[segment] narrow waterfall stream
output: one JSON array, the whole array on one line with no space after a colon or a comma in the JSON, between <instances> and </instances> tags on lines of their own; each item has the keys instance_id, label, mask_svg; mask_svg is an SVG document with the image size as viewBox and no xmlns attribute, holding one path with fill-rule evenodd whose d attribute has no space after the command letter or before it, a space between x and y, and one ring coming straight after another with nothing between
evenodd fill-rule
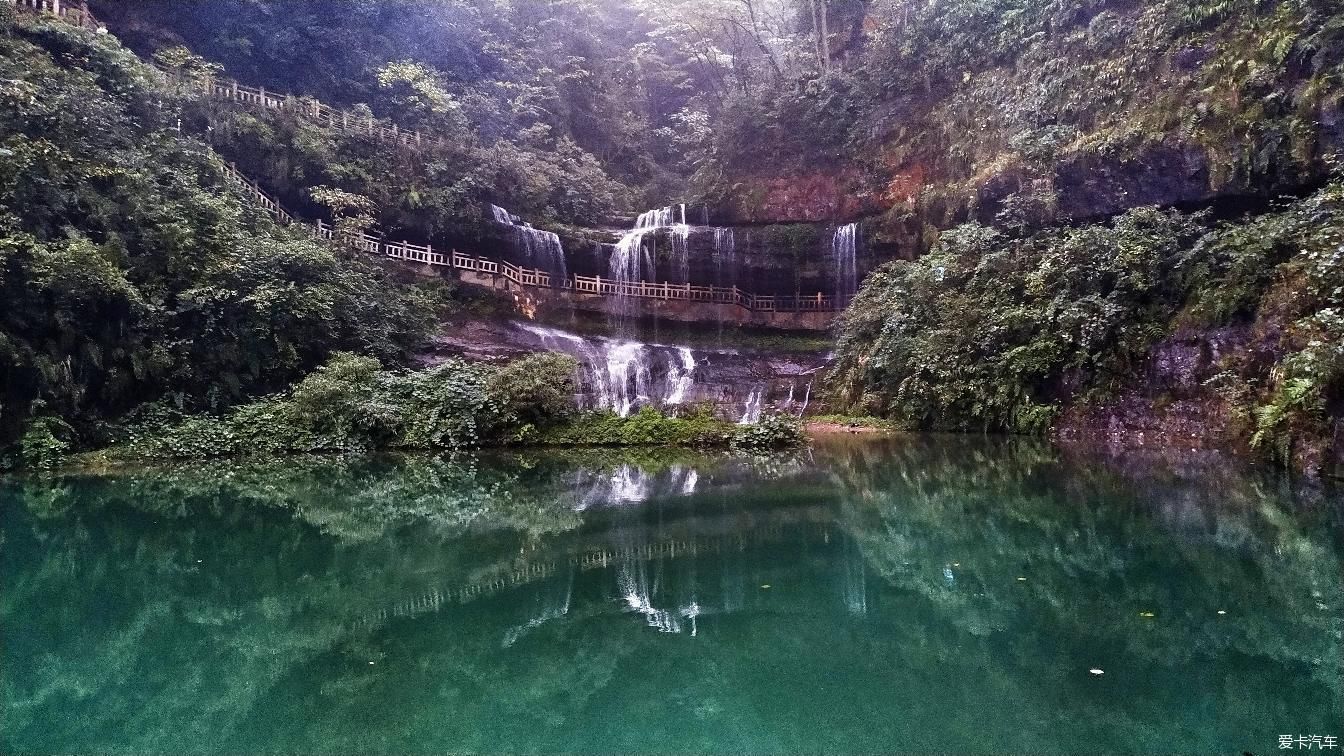
<instances>
[{"instance_id":1,"label":"narrow waterfall stream","mask_svg":"<svg viewBox=\"0 0 1344 756\"><path fill-rule=\"evenodd\" d=\"M764 396L764 387L758 387L751 392L747 397L743 414L738 423L745 425L759 422L762 410L762 404Z\"/></svg>"},{"instance_id":2,"label":"narrow waterfall stream","mask_svg":"<svg viewBox=\"0 0 1344 756\"><path fill-rule=\"evenodd\" d=\"M832 239L832 251L835 259L836 273L836 297L839 304L847 303L858 291L858 275L856 258L858 235L858 223L850 223L837 228Z\"/></svg>"},{"instance_id":3,"label":"narrow waterfall stream","mask_svg":"<svg viewBox=\"0 0 1344 756\"><path fill-rule=\"evenodd\" d=\"M737 284L736 265L737 265L735 231L731 228L714 228L714 262L716 274L716 284L725 287L731 287Z\"/></svg>"},{"instance_id":4,"label":"narrow waterfall stream","mask_svg":"<svg viewBox=\"0 0 1344 756\"><path fill-rule=\"evenodd\" d=\"M531 266L551 274L553 285L559 285L568 278L568 271L562 242L557 234L532 227L530 223L521 221L506 209L494 204L490 205L492 217L495 222L510 227L514 243Z\"/></svg>"}]
</instances>

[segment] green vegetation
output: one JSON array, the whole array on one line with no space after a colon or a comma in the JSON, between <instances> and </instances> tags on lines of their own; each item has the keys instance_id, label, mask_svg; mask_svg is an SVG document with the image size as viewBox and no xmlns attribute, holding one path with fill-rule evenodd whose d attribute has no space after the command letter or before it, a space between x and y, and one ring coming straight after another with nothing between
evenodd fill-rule
<instances>
[{"instance_id":1,"label":"green vegetation","mask_svg":"<svg viewBox=\"0 0 1344 756\"><path fill-rule=\"evenodd\" d=\"M112 39L58 23L6 23L0 37L0 302L0 451L22 437L22 442L0 457L43 465L66 448L86 448L108 439L109 422L144 402L156 401L186 411L217 410L254 395L277 391L344 348L396 364L421 342L432 323L438 296L427 290L398 285L372 263L274 226L262 213L245 205L230 189L219 160L205 146L178 133L171 115L174 94L156 73Z\"/></svg>"},{"instance_id":2,"label":"green vegetation","mask_svg":"<svg viewBox=\"0 0 1344 756\"><path fill-rule=\"evenodd\" d=\"M835 414L810 415L806 420L810 423L828 424L851 428L861 428L888 431L899 429L897 424L890 420L867 415Z\"/></svg>"},{"instance_id":3,"label":"green vegetation","mask_svg":"<svg viewBox=\"0 0 1344 756\"><path fill-rule=\"evenodd\" d=\"M284 156L285 162L267 172L283 187L312 185L319 174L354 192L377 198L387 217L430 231L480 221L485 201L500 204L534 221L592 221L683 189L686 168L680 142L689 103L711 86L713 77L693 39L669 34L644 4L605 2L517 4L488 0L447 3L418 0L225 0L129 3L93 2L93 10L142 55L182 44L245 83L316 98L338 107L355 108L445 137L451 146L410 161L359 137L338 137L271 115L236 114L223 120L222 150L265 166L266 157Z\"/></svg>"},{"instance_id":4,"label":"green vegetation","mask_svg":"<svg viewBox=\"0 0 1344 756\"><path fill-rule=\"evenodd\" d=\"M865 229L871 241L923 250L938 230L967 219L1036 225L1109 216L1136 205L1199 200L1221 193L1270 196L1326 176L1325 160L1341 143L1329 122L1338 111L1344 71L1344 21L1328 0L1217 0L1122 3L1105 0L953 0L946 2L834 2L822 4L844 54L829 67L806 55L791 56L780 77L735 89L729 101L707 108L711 116L695 162L697 189L705 196L748 211L764 198L744 191L753 176L824 173L874 197L887 213ZM812 31L803 6L795 22L775 31L778 39Z\"/></svg>"},{"instance_id":5,"label":"green vegetation","mask_svg":"<svg viewBox=\"0 0 1344 756\"><path fill-rule=\"evenodd\" d=\"M1326 0L1169 0L1140 4L1022 0L923 2L704 0L540 2L393 0L205 0L129 3L106 1L91 6L136 51L180 75L173 84L106 35L4 15L0 35L0 347L0 464L50 465L64 454L122 439L124 416L173 455L391 447L448 448L481 443L774 443L790 433L754 440L702 417L563 415L562 365L492 368L451 363L433 371L402 371L444 307L466 298L448 288L401 284L351 250L277 227L230 192L216 149L305 214L486 251L510 243L484 210L491 201L563 231L580 265L602 264L587 252L614 215L673 200L706 201L715 215L769 220L750 211L767 204L793 219L848 220L866 208L863 254L908 258L877 270L844 319L831 389L844 409L907 428L1046 432L1065 408L1101 404L1129 390L1163 338L1234 328L1248 348L1219 358L1218 372L1200 388L1227 408L1248 443L1295 467L1316 469L1337 458L1342 396L1339 179L1331 177L1344 78L1344 21ZM413 150L318 125L301 115L204 100L188 82L223 74L440 137ZM827 224L761 225L742 258L788 260L814 277ZM336 380L349 416L303 397ZM718 343L806 344L806 338L732 334ZM1229 221L1234 203L1255 214Z\"/></svg>"},{"instance_id":6,"label":"green vegetation","mask_svg":"<svg viewBox=\"0 0 1344 756\"><path fill-rule=\"evenodd\" d=\"M455 450L484 445L630 446L635 445L719 446L752 451L794 446L803 440L799 425L789 417L768 417L756 426L741 426L716 419L707 407L685 418L669 417L649 407L625 419L608 412L574 413L577 365L572 357L551 353L533 354L502 366L453 360L421 371L385 371L375 358L339 353L287 392L240 406L225 414L182 417L161 407L144 408L125 433L124 444L92 456L92 460L179 459L392 449Z\"/></svg>"},{"instance_id":7,"label":"green vegetation","mask_svg":"<svg viewBox=\"0 0 1344 756\"><path fill-rule=\"evenodd\" d=\"M1129 211L1111 223L1042 232L1019 238L973 224L947 231L929 255L916 262L891 262L872 276L843 321L833 379L844 403L858 411L877 413L912 428L1038 432L1047 429L1065 404L1100 400L1133 383L1152 345L1175 330L1239 326L1250 332L1251 347L1225 356L1216 382L1220 394L1253 419L1252 442L1287 462L1315 462L1330 443L1328 422L1344 395L1344 255L1344 184L1335 183L1308 198L1287 203L1275 212L1206 229L1202 216L1142 208Z\"/></svg>"}]
</instances>

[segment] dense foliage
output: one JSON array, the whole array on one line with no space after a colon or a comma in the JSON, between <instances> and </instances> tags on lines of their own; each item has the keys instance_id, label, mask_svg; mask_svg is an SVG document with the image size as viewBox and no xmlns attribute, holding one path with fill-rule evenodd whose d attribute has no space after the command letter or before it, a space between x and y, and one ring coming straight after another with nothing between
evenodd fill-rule
<instances>
[{"instance_id":1,"label":"dense foliage","mask_svg":"<svg viewBox=\"0 0 1344 756\"><path fill-rule=\"evenodd\" d=\"M780 86L741 91L731 104L715 110L695 161L698 191L724 202L748 206L757 200L741 193L754 174L823 173L844 177L886 214L868 229L873 240L923 248L930 232L971 216L980 220L1036 223L1108 216L1138 204L1201 200L1228 193L1267 195L1324 178L1324 158L1344 145L1337 125L1344 71L1344 18L1328 0L1213 0L1144 2L1040 0L877 0L868 3L830 2L831 28L853 29L841 64L824 70L803 65Z\"/></svg>"},{"instance_id":2,"label":"dense foliage","mask_svg":"<svg viewBox=\"0 0 1344 756\"><path fill-rule=\"evenodd\" d=\"M538 353L501 365L454 360L420 371L385 371L376 359L341 352L290 390L240 407L224 415L180 418L169 412L149 412L129 431L125 444L109 452L112 457L188 458L388 449L455 450L484 445L519 444L618 446L645 445L728 446L745 450L763 450L796 445L802 441L801 427L790 418L770 418L758 425L741 426L717 420L708 409L685 418L668 417L649 407L626 419L607 412L575 413L577 362L566 354Z\"/></svg>"},{"instance_id":3,"label":"dense foliage","mask_svg":"<svg viewBox=\"0 0 1344 756\"><path fill-rule=\"evenodd\" d=\"M161 77L113 39L59 23L8 21L0 30L0 328L0 449L31 428L17 451L37 462L70 447L102 440L105 422L146 401L160 400L183 409L218 409L251 395L278 390L325 360L336 349L352 349L396 363L421 341L432 321L434 299L426 292L397 285L375 265L276 226L233 193L217 156L175 130L172 93Z\"/></svg>"},{"instance_id":4,"label":"dense foliage","mask_svg":"<svg viewBox=\"0 0 1344 756\"><path fill-rule=\"evenodd\" d=\"M298 3L285 0L174 0L170 2L94 3L92 7L141 53L184 44L246 83L314 97L342 107L361 106L408 127L431 131L453 141L452 154L431 155L417 173L392 187L403 207L416 209L419 194L431 212L443 199L426 190L426 181L479 211L488 200L531 218L590 222L640 203L647 189L658 195L681 191L683 168L677 141L684 108L708 84L705 63L696 61L686 39L667 35L635 5L614 2L508 3L491 0L447 3L424 0L328 0ZM357 148L312 139L312 134L258 133L276 127L240 124L249 140L279 138L277 144L301 153L293 170L334 172L364 192L375 177L360 174ZM464 205L443 205L450 214Z\"/></svg>"},{"instance_id":5,"label":"dense foliage","mask_svg":"<svg viewBox=\"0 0 1344 756\"><path fill-rule=\"evenodd\" d=\"M1284 460L1331 443L1329 418L1337 416L1344 396L1344 201L1344 185L1335 183L1308 198L1291 202L1269 214L1205 229L1201 216L1144 208L1129 211L1111 223L1043 232L1017 238L972 223L945 233L929 255L916 262L892 262L872 275L842 324L834 379L847 405L897 419L908 427L1034 432L1048 428L1064 404L1102 398L1135 381L1152 346L1175 329L1238 326L1249 331L1250 345L1224 357L1214 386L1252 424L1253 443L1271 449Z\"/></svg>"}]
</instances>

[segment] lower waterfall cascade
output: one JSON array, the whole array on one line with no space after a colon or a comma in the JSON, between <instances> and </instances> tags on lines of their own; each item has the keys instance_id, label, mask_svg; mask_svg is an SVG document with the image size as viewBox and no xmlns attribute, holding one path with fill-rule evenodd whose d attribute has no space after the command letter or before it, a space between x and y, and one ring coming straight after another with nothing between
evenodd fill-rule
<instances>
[{"instance_id":1,"label":"lower waterfall cascade","mask_svg":"<svg viewBox=\"0 0 1344 756\"><path fill-rule=\"evenodd\" d=\"M698 349L682 345L646 343L627 338L583 336L557 328L530 322L518 322L513 324L533 349L554 351L572 356L579 362L580 408L608 410L624 418L646 406L666 410L706 402L714 406L718 415L745 424L756 423L766 412L781 412L800 416L807 407L806 397L800 409L796 396L809 397L816 368L785 359L770 359L729 349ZM770 367L770 375L762 374L763 367Z\"/></svg>"}]
</instances>

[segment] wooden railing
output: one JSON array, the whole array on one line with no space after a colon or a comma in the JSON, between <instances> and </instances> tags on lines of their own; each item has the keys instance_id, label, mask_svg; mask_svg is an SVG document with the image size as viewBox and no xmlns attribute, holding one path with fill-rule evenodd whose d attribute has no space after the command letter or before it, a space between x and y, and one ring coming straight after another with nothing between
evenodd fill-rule
<instances>
[{"instance_id":1,"label":"wooden railing","mask_svg":"<svg viewBox=\"0 0 1344 756\"><path fill-rule=\"evenodd\" d=\"M3 0L21 11L55 16L71 24L95 31L101 30L102 26L87 9L83 3L76 0Z\"/></svg>"},{"instance_id":2,"label":"wooden railing","mask_svg":"<svg viewBox=\"0 0 1344 756\"><path fill-rule=\"evenodd\" d=\"M833 297L818 293L814 295L755 295L735 287L701 286L663 282L620 281L596 276L573 275L553 283L551 273L451 250L447 252L435 252L431 245L417 245L406 241L386 242L382 234L362 232L351 241L356 248L369 254L400 260L502 277L520 286L568 290L577 294L737 305L751 311L772 312L831 312L839 309ZM256 183L229 164L225 170L234 183L284 226L300 222ZM310 229L314 235L325 240L336 240L339 232L319 219Z\"/></svg>"}]
</instances>

